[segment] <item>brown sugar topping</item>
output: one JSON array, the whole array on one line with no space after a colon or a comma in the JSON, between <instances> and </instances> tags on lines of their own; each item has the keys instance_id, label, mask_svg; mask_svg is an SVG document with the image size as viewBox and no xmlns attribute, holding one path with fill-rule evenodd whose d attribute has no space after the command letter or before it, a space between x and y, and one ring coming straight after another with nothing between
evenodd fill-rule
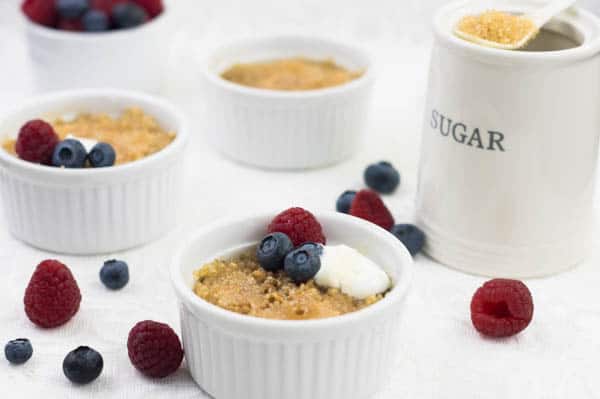
<instances>
[{"instance_id":1,"label":"brown sugar topping","mask_svg":"<svg viewBox=\"0 0 600 399\"><path fill-rule=\"evenodd\" d=\"M302 58L285 59L252 63L242 63L234 65L221 74L222 78L241 85L265 89L295 91L317 89L341 85L362 76L363 71L350 71L338 65L333 60L313 60Z\"/></svg>"},{"instance_id":2,"label":"brown sugar topping","mask_svg":"<svg viewBox=\"0 0 600 399\"><path fill-rule=\"evenodd\" d=\"M478 15L464 16L458 24L458 30L467 34L489 41L507 45L519 43L523 38L533 31L537 31L537 28L532 20L522 16L514 15L499 11L491 10Z\"/></svg>"},{"instance_id":3,"label":"brown sugar topping","mask_svg":"<svg viewBox=\"0 0 600 399\"><path fill-rule=\"evenodd\" d=\"M376 302L383 298L383 293L360 300L350 297L339 290L331 288L325 289L318 286L311 280L304 284L296 285L283 271L271 272L263 270L252 253L247 253L230 260L216 260L203 266L194 273L195 282L194 291L198 296L215 305L234 312L263 318L292 320L313 319L332 317L359 310Z\"/></svg>"},{"instance_id":4,"label":"brown sugar topping","mask_svg":"<svg viewBox=\"0 0 600 399\"><path fill-rule=\"evenodd\" d=\"M116 164L123 164L141 159L159 151L172 142L176 134L163 129L155 119L138 108L129 108L116 118L107 114L99 113L83 113L78 115L73 119L58 118L50 122L60 139L65 139L69 134L78 138L85 138L108 143L112 145L116 153ZM8 153L15 154L15 139L8 139L1 145Z\"/></svg>"}]
</instances>

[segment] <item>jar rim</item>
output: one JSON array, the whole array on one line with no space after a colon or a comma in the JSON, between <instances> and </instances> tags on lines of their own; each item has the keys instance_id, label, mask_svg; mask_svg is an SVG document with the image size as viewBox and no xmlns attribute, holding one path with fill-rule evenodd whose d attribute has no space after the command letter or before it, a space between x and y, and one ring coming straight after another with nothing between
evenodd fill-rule
<instances>
[{"instance_id":1,"label":"jar rim","mask_svg":"<svg viewBox=\"0 0 600 399\"><path fill-rule=\"evenodd\" d=\"M466 0L460 0L449 4L439 9L434 18L434 28L436 40L447 47L461 52L466 55L496 63L513 64L559 63L572 62L592 57L600 53L600 18L591 13L579 7L575 7L555 17L552 21L559 25L567 27L575 33L569 38L579 43L576 47L553 51L517 51L492 48L478 45L457 37L453 32L453 28L461 17L465 15L479 13L489 9L481 6L473 6L473 2ZM522 13L539 6L539 3L525 0L519 8L513 2L503 2L495 3L494 9L516 13Z\"/></svg>"}]
</instances>

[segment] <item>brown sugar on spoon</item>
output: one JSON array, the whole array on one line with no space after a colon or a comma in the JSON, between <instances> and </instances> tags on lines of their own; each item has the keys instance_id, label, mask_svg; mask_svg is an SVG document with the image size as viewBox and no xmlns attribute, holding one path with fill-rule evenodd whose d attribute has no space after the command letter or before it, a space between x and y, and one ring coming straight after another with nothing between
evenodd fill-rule
<instances>
[{"instance_id":1,"label":"brown sugar on spoon","mask_svg":"<svg viewBox=\"0 0 600 399\"><path fill-rule=\"evenodd\" d=\"M469 35L488 41L503 44L510 44L517 43L529 34L533 30L537 31L537 28L532 20L526 17L494 10L490 10L478 15L470 15L463 18L459 23L457 29Z\"/></svg>"}]
</instances>

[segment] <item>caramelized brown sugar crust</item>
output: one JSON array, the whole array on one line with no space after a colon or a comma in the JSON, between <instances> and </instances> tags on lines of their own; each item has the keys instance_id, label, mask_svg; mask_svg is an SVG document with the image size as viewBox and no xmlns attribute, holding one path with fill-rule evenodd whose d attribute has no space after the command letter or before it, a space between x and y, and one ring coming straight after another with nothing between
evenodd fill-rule
<instances>
[{"instance_id":1,"label":"caramelized brown sugar crust","mask_svg":"<svg viewBox=\"0 0 600 399\"><path fill-rule=\"evenodd\" d=\"M313 60L300 57L260 62L235 64L221 74L222 78L235 83L246 86L265 89L293 91L311 90L342 85L362 76L363 71L351 71L337 64L332 60Z\"/></svg>"},{"instance_id":2,"label":"caramelized brown sugar crust","mask_svg":"<svg viewBox=\"0 0 600 399\"><path fill-rule=\"evenodd\" d=\"M262 318L290 320L316 319L337 316L362 309L382 299L384 294L374 295L364 299L353 298L336 289L318 287L312 279L305 284L297 285L283 271L271 272L262 269L253 253L248 252L228 260L215 260L203 266L194 273L194 292L201 298L219 307L238 313Z\"/></svg>"},{"instance_id":3,"label":"caramelized brown sugar crust","mask_svg":"<svg viewBox=\"0 0 600 399\"><path fill-rule=\"evenodd\" d=\"M175 133L167 131L161 127L155 118L145 113L141 109L133 107L124 110L119 116L115 117L102 113L81 113L72 118L58 118L49 122L61 140L70 135L80 138L90 139L111 144L116 152L116 165L135 161L156 153L171 143L175 137ZM7 139L1 146L8 152L16 156L15 149L16 139Z\"/></svg>"}]
</instances>

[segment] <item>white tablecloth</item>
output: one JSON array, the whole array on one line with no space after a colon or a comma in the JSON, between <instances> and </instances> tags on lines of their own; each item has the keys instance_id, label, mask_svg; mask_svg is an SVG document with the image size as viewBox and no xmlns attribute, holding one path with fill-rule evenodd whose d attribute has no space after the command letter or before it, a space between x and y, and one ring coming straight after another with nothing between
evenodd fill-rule
<instances>
[{"instance_id":1,"label":"white tablecloth","mask_svg":"<svg viewBox=\"0 0 600 399\"><path fill-rule=\"evenodd\" d=\"M403 176L400 190L385 199L398 221L411 221L412 215L430 39L428 19L432 9L444 0L380 0L365 2L360 0L216 1L178 0L172 4L182 16L182 31L175 39L177 49L166 94L188 112L192 122L193 137L187 160L186 192L183 201L186 216L179 228L155 244L113 255L130 263L131 283L121 292L109 292L99 283L98 272L103 260L113 256L79 257L48 254L22 244L0 228L0 344L17 337L30 337L34 346L34 356L25 366L13 367L0 358L0 397L5 398L203 398L184 366L175 375L160 381L147 380L133 369L126 355L126 338L129 330L138 320L151 319L167 322L179 331L176 301L169 284L167 269L173 248L193 229L227 214L269 208L277 211L295 204L310 209L331 209L338 194L348 188L360 188L364 165L382 158L394 162ZM194 107L201 94L194 89L197 72L185 57L239 34L272 32L320 33L352 40L370 48L377 59L378 81L375 92L367 146L352 160L331 168L300 173L268 172L239 166L213 153L201 139L203 124ZM591 259L573 271L551 278L527 281L535 299L535 317L529 328L517 337L501 340L482 339L472 328L468 311L472 293L485 279L454 272L422 256L416 257L415 278L403 324L396 334L401 352L393 367L389 383L375 398L600 398L600 290L599 251ZM84 296L79 314L64 327L46 331L33 327L24 314L22 302L24 290L35 265L47 257L58 257L72 268ZM23 35L15 10L17 0L0 0L0 112L33 92ZM73 387L62 374L61 364L65 353L79 345L90 345L101 352L105 361L104 373L93 385ZM589 5L599 8L597 0L589 0Z\"/></svg>"}]
</instances>

